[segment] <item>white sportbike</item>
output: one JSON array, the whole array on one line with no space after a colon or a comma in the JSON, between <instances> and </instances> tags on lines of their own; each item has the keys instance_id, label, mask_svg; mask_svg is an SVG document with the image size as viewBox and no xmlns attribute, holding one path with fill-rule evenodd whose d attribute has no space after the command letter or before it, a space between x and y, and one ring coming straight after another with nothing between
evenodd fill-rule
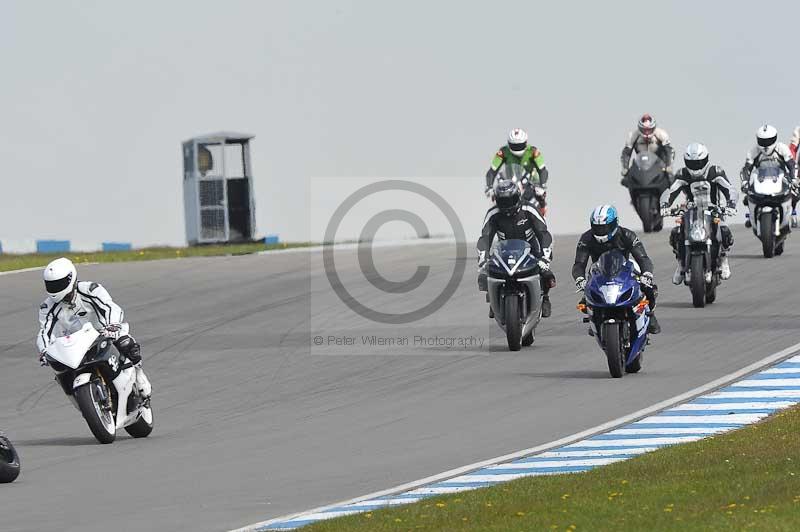
<instances>
[{"instance_id":1,"label":"white sportbike","mask_svg":"<svg viewBox=\"0 0 800 532\"><path fill-rule=\"evenodd\" d=\"M112 339L97 331L90 323L86 323L78 330L55 340L47 349L45 356L47 361L56 373L56 378L63 390L82 414L93 434L100 443L106 444L114 442L117 429L123 428L134 438L148 437L153 428L153 415L149 397L142 397L136 385L136 369L115 347Z\"/></svg>"}]
</instances>

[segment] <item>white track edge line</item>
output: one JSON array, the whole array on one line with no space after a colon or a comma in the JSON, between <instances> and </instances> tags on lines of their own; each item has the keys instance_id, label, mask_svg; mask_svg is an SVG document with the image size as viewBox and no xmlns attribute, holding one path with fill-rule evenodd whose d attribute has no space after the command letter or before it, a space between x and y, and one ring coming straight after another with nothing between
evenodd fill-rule
<instances>
[{"instance_id":1,"label":"white track edge line","mask_svg":"<svg viewBox=\"0 0 800 532\"><path fill-rule=\"evenodd\" d=\"M595 435L609 431L647 416L689 400L719 388L770 365L789 357L800 350L800 342L711 382L622 417L548 443L457 468L391 488L375 492L344 501L330 504L248 525L229 532L252 532L258 528L330 509L412 490L489 466L511 461L579 441Z\"/></svg>"}]
</instances>

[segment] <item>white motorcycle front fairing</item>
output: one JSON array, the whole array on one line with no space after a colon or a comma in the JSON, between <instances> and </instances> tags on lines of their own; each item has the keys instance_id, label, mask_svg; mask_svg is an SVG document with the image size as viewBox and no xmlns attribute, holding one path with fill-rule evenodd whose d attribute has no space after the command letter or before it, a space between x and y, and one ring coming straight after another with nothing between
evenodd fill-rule
<instances>
[{"instance_id":1,"label":"white motorcycle front fairing","mask_svg":"<svg viewBox=\"0 0 800 532\"><path fill-rule=\"evenodd\" d=\"M758 169L754 168L750 175L750 189L756 194L763 196L782 196L785 194L784 187L785 178L783 172L773 178L758 179ZM786 200L782 202L774 226L773 231L776 236L780 236L783 228L788 228L791 220L791 196L787 194ZM760 238L762 231L759 217L757 211L762 212L771 212L774 208L767 206L761 208L753 201L748 201L748 205L754 233Z\"/></svg>"},{"instance_id":2,"label":"white motorcycle front fairing","mask_svg":"<svg viewBox=\"0 0 800 532\"><path fill-rule=\"evenodd\" d=\"M87 352L100 334L91 323L86 323L77 331L65 336L56 338L48 347L47 352L48 356L74 370L79 368ZM149 415L148 409L141 408L127 414L127 403L136 381L136 370L131 367L122 370L112 382L117 392L116 428L120 429L135 423L140 417ZM89 383L93 375L92 371L86 371L76 375L72 385L74 390ZM70 398L74 406L78 407L73 394Z\"/></svg>"},{"instance_id":3,"label":"white motorcycle front fairing","mask_svg":"<svg viewBox=\"0 0 800 532\"><path fill-rule=\"evenodd\" d=\"M57 361L74 370L78 368L87 352L99 335L91 323L85 323L81 329L71 334L61 337L56 338L47 348L47 354Z\"/></svg>"}]
</instances>

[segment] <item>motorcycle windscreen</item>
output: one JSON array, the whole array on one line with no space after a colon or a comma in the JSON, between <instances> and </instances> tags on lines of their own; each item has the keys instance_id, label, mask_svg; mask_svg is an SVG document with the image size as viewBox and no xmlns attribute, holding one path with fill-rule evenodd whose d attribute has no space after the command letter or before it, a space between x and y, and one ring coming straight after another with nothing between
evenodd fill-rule
<instances>
[{"instance_id":1,"label":"motorcycle windscreen","mask_svg":"<svg viewBox=\"0 0 800 532\"><path fill-rule=\"evenodd\" d=\"M599 257L597 262L593 265L591 271L593 275L599 275L609 280L619 276L628 266L628 261L624 254L618 250L611 250L604 253Z\"/></svg>"},{"instance_id":2,"label":"motorcycle windscreen","mask_svg":"<svg viewBox=\"0 0 800 532\"><path fill-rule=\"evenodd\" d=\"M527 173L521 165L517 163L508 163L503 165L498 175L498 178L510 180L516 183L522 183L523 179L528 178Z\"/></svg>"},{"instance_id":3,"label":"motorcycle windscreen","mask_svg":"<svg viewBox=\"0 0 800 532\"><path fill-rule=\"evenodd\" d=\"M650 152L644 152L635 155L633 163L629 172L631 178L637 184L643 186L649 185L661 177L663 173L664 164L658 156Z\"/></svg>"},{"instance_id":4,"label":"motorcycle windscreen","mask_svg":"<svg viewBox=\"0 0 800 532\"><path fill-rule=\"evenodd\" d=\"M762 161L754 172L756 178L753 184L753 189L757 194L766 195L778 195L784 192L785 173L782 167L778 161L770 159L771 160Z\"/></svg>"},{"instance_id":5,"label":"motorcycle windscreen","mask_svg":"<svg viewBox=\"0 0 800 532\"><path fill-rule=\"evenodd\" d=\"M531 254L531 247L529 243L523 240L513 239L497 241L492 250L492 255L499 258L505 264L512 267Z\"/></svg>"},{"instance_id":6,"label":"motorcycle windscreen","mask_svg":"<svg viewBox=\"0 0 800 532\"><path fill-rule=\"evenodd\" d=\"M662 161L658 156L650 152L643 152L637 154L634 160L634 164L641 170L645 173Z\"/></svg>"}]
</instances>

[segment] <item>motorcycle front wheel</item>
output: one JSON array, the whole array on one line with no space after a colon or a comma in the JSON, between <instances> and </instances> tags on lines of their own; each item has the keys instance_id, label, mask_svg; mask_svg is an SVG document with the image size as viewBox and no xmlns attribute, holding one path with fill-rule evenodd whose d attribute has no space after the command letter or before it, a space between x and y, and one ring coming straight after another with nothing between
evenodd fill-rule
<instances>
[{"instance_id":1,"label":"motorcycle front wheel","mask_svg":"<svg viewBox=\"0 0 800 532\"><path fill-rule=\"evenodd\" d=\"M623 371L625 358L620 331L621 324L617 322L612 323L604 323L602 326L602 335L603 343L611 376L615 378L619 378L623 376Z\"/></svg>"},{"instance_id":2,"label":"motorcycle front wheel","mask_svg":"<svg viewBox=\"0 0 800 532\"><path fill-rule=\"evenodd\" d=\"M89 382L74 390L74 394L80 410L92 433L101 444L110 444L115 440L116 432L116 424L113 413L114 406L110 395L110 391L103 378L100 374L96 373Z\"/></svg>"},{"instance_id":3,"label":"motorcycle front wheel","mask_svg":"<svg viewBox=\"0 0 800 532\"><path fill-rule=\"evenodd\" d=\"M520 317L520 297L516 294L508 294L505 298L505 327L508 346L511 351L519 351L521 348L521 341L522 325Z\"/></svg>"},{"instance_id":4,"label":"motorcycle front wheel","mask_svg":"<svg viewBox=\"0 0 800 532\"><path fill-rule=\"evenodd\" d=\"M760 218L760 226L762 246L763 256L766 258L773 258L775 251L775 237L773 216L773 212L762 212Z\"/></svg>"},{"instance_id":5,"label":"motorcycle front wheel","mask_svg":"<svg viewBox=\"0 0 800 532\"><path fill-rule=\"evenodd\" d=\"M15 448L5 435L0 434L0 483L9 483L14 481L19 475L21 467L19 457Z\"/></svg>"},{"instance_id":6,"label":"motorcycle front wheel","mask_svg":"<svg viewBox=\"0 0 800 532\"><path fill-rule=\"evenodd\" d=\"M690 288L694 307L701 308L705 306L705 291L706 287L705 278L705 273L703 263L703 256L698 254L691 257L690 268Z\"/></svg>"}]
</instances>

